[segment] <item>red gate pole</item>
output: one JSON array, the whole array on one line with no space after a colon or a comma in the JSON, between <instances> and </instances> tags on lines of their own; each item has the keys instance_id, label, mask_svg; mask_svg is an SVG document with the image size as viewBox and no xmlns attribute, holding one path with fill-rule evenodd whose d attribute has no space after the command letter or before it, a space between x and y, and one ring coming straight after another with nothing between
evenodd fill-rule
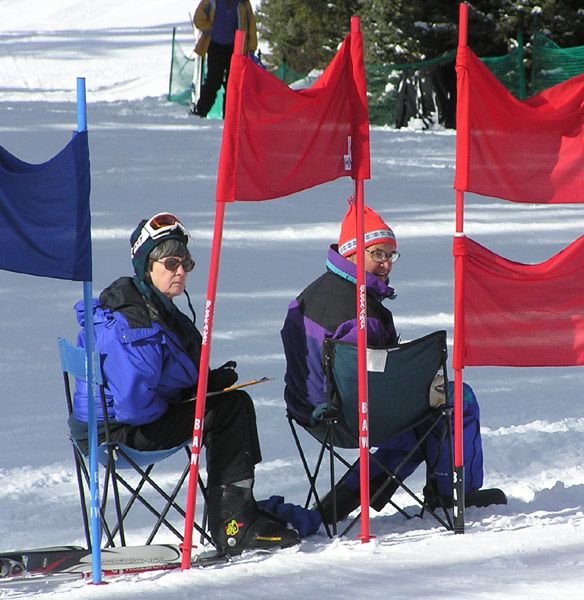
<instances>
[{"instance_id":1,"label":"red gate pole","mask_svg":"<svg viewBox=\"0 0 584 600\"><path fill-rule=\"evenodd\" d=\"M464 191L467 187L468 181L469 149L469 111L468 74L465 67L466 59L468 20L468 5L462 2L459 7L459 36L457 60L457 101L456 176L457 185L456 194L456 224L453 248L454 262L454 344L453 359L454 381L454 455L455 533L464 533L464 509L465 503L463 435L463 379L464 355Z\"/></svg>"},{"instance_id":2,"label":"red gate pole","mask_svg":"<svg viewBox=\"0 0 584 600\"><path fill-rule=\"evenodd\" d=\"M353 82L357 91L354 98L360 116L358 123L353 123L352 136L356 142L354 155L352 150L351 137L349 141L352 176L355 182L355 226L357 247L356 278L357 358L358 392L359 454L360 478L361 531L358 537L363 544L371 540L370 529L369 499L370 493L369 470L369 424L368 401L367 360L367 299L364 236L364 179L369 178L368 117L366 121L363 116L367 115L366 82L364 70L362 41L359 16L352 16L351 21L351 57ZM367 148L364 156L363 136L367 136Z\"/></svg>"},{"instance_id":3,"label":"red gate pole","mask_svg":"<svg viewBox=\"0 0 584 600\"><path fill-rule=\"evenodd\" d=\"M370 542L369 495L369 433L368 410L367 354L367 298L365 266L364 237L364 180L355 180L356 213L357 266L356 305L358 326L357 339L357 357L359 420L360 495L361 507L361 532L359 537L362 543Z\"/></svg>"},{"instance_id":4,"label":"red gate pole","mask_svg":"<svg viewBox=\"0 0 584 600\"><path fill-rule=\"evenodd\" d=\"M223 230L225 207L225 202L216 202L216 209L206 301L205 306L199 374L196 398L191 461L189 472L188 490L184 532L184 540L181 546L181 570L190 570L193 529L199 469L199 461L202 444L208 374L211 346L211 337L214 313L221 246ZM238 29L236 33L234 53L239 55L243 54L245 39L245 32Z\"/></svg>"},{"instance_id":5,"label":"red gate pole","mask_svg":"<svg viewBox=\"0 0 584 600\"><path fill-rule=\"evenodd\" d=\"M184 532L184 539L181 549L182 554L181 563L181 570L190 569L191 559L193 528L198 482L200 453L202 445L208 374L211 346L211 336L214 313L222 236L224 219L225 203L216 201L216 212L206 301L205 306L199 374L196 398L189 476Z\"/></svg>"}]
</instances>

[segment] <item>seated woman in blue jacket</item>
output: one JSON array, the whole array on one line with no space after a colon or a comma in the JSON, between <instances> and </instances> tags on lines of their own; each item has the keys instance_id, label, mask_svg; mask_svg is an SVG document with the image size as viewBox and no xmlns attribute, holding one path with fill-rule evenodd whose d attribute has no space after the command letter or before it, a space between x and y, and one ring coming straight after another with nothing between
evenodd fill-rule
<instances>
[{"instance_id":1,"label":"seated woman in blue jacket","mask_svg":"<svg viewBox=\"0 0 584 600\"><path fill-rule=\"evenodd\" d=\"M202 337L195 325L195 314L189 301L192 318L186 316L173 304L173 299L184 292L188 273L196 266L187 247L189 235L185 227L173 214L161 213L139 223L130 240L134 277L121 277L108 286L94 303L95 348L100 357L112 439L139 450L155 450L173 447L192 439L194 415L194 397L197 386ZM252 493L255 465L261 461L254 406L248 394L240 390L211 396L206 403L204 434L208 480L208 508L210 531L218 549L234 555L246 548L274 548L290 546L298 542L297 532L258 508ZM74 401L74 415L70 422L73 435L87 427L87 389L84 382L78 381ZM220 391L237 381L236 362L230 361L221 367L209 372L208 391ZM75 305L81 330L78 340L80 347L85 345L83 301ZM103 420L101 402L97 402L98 420ZM239 527L230 527L235 520Z\"/></svg>"}]
</instances>

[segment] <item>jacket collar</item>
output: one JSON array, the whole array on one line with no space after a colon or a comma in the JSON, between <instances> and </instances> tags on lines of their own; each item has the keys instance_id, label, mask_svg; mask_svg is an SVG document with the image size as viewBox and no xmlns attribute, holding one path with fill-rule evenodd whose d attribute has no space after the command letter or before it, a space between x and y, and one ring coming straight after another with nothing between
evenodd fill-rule
<instances>
[{"instance_id":1,"label":"jacket collar","mask_svg":"<svg viewBox=\"0 0 584 600\"><path fill-rule=\"evenodd\" d=\"M337 244L332 244L329 249L327 257L326 266L328 270L343 278L356 284L356 265L339 254ZM394 289L381 281L370 273L366 272L366 285L367 291L376 297L381 300L388 299L394 299L396 294Z\"/></svg>"}]
</instances>

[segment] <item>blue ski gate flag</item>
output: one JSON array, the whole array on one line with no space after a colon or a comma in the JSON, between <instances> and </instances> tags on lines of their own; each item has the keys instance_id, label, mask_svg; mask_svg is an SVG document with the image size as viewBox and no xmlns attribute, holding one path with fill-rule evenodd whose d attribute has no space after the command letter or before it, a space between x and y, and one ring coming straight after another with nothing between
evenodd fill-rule
<instances>
[{"instance_id":1,"label":"blue ski gate flag","mask_svg":"<svg viewBox=\"0 0 584 600\"><path fill-rule=\"evenodd\" d=\"M0 146L0 269L34 275L79 281L90 281L92 277L92 265L89 198L90 194L90 173L88 139L87 131L74 133L71 142L49 161L38 165L29 164L18 159Z\"/></svg>"}]
</instances>

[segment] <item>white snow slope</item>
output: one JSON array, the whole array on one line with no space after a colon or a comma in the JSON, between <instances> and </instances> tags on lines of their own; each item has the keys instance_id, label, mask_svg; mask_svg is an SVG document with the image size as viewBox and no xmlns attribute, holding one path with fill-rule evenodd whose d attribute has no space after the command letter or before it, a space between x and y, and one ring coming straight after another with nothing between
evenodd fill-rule
<instances>
[{"instance_id":1,"label":"white snow slope","mask_svg":"<svg viewBox=\"0 0 584 600\"><path fill-rule=\"evenodd\" d=\"M407 520L388 509L371 515L375 540L363 545L355 536L330 542L322 532L293 549L261 561L217 570L159 573L120 577L101 587L77 583L40 591L48 597L131 599L306 598L556 599L581 598L584 587L584 420L581 406L584 376L578 368L518 369L466 368L464 378L474 386L481 404L486 486L501 486L510 498L507 506L467 510L466 534L456 535L437 528L430 518ZM0 0L0 144L25 162L44 163L66 144L76 124L75 77L86 76L92 172L92 211L95 294L120 274L130 274L128 236L140 219L165 209L179 213L192 232L197 269L191 274L188 286L200 316L204 299L214 214L214 191L222 124L193 119L184 108L166 102L172 27L177 25L181 42L188 48L193 41L187 13L196 7L186 0L103 0L99 3L79 0ZM266 375L275 380L253 389L264 458L257 472L256 497L280 494L288 501L303 503L306 484L286 421L282 397L284 360L279 334L289 301L323 271L327 246L336 240L352 184L348 178L272 202L235 204L227 207L212 356L213 366L235 358L242 379ZM77 330L72 305L82 294L81 284L0 272L1 332L0 373L3 414L0 426L0 526L2 550L83 542L72 458L66 434L65 409L55 341L59 335L74 339ZM454 227L454 131L421 132L378 128L371 131L373 179L366 184L366 199L395 229L402 255L391 276L399 296L390 305L403 339L411 339L443 327L452 335L452 235ZM584 210L576 205L545 207L513 204L468 195L466 232L501 255L524 262L539 262L561 250L584 230ZM131 531L130 542L139 543L144 523L138 520ZM424 476L421 468L408 482L420 491ZM176 474L177 464L168 466L168 479ZM175 541L162 533L157 542ZM0 589L0 598L15 593Z\"/></svg>"}]
</instances>

